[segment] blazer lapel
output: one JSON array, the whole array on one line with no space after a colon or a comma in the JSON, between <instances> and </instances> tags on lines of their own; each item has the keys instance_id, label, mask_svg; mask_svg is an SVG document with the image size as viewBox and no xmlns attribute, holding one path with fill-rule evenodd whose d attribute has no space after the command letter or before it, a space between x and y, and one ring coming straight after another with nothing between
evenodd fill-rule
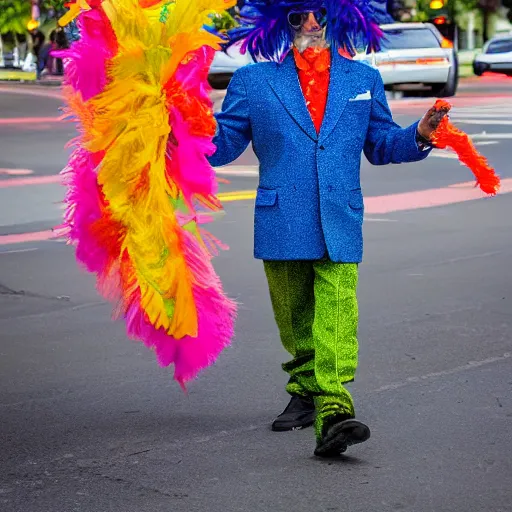
<instances>
[{"instance_id":1,"label":"blazer lapel","mask_svg":"<svg viewBox=\"0 0 512 512\"><path fill-rule=\"evenodd\" d=\"M353 95L357 85L357 77L355 72L350 73L350 64L348 60L341 56L337 52L333 52L331 58L331 67L327 101L326 108L318 139L320 141L326 140L336 125L348 102L349 98Z\"/></svg>"},{"instance_id":2,"label":"blazer lapel","mask_svg":"<svg viewBox=\"0 0 512 512\"><path fill-rule=\"evenodd\" d=\"M315 127L308 110L301 88L292 51L286 58L282 63L277 65L275 73L268 80L271 87L289 114L303 131L315 142L318 138Z\"/></svg>"}]
</instances>

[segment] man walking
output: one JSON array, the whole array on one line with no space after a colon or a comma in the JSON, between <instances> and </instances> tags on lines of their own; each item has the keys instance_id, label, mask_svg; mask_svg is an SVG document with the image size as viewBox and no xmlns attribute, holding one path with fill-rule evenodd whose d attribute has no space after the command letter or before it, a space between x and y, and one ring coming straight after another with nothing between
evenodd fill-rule
<instances>
[{"instance_id":1,"label":"man walking","mask_svg":"<svg viewBox=\"0 0 512 512\"><path fill-rule=\"evenodd\" d=\"M422 160L430 153L429 137L446 111L437 112L432 109L420 121L404 129L393 122L379 73L370 66L350 60L354 40L365 40L370 46L375 45L381 31L372 23L364 2L352 5L334 0L318 3L284 0L280 2L247 2L242 12L242 27L234 33L233 41L241 39L253 57L271 60L243 67L234 74L220 113L216 116L218 127L214 142L217 148L209 163L215 166L225 165L236 159L251 141L260 165L259 184L255 205L255 257L263 260L276 322L283 345L293 359L282 366L289 376L287 391L292 397L288 406L272 425L274 431L283 431L306 427L315 422L316 456L334 456L344 452L348 446L366 441L370 436L369 427L355 419L354 401L344 385L354 380L358 357L358 308L356 295L358 268L363 252L362 226L364 205L360 182L360 164L361 152L374 166Z\"/></svg>"}]
</instances>

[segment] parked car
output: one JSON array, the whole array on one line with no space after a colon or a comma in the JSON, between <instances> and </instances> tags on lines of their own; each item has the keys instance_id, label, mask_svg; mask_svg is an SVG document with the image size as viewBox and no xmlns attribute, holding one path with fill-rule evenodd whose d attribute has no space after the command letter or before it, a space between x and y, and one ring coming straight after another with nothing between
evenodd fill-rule
<instances>
[{"instance_id":1,"label":"parked car","mask_svg":"<svg viewBox=\"0 0 512 512\"><path fill-rule=\"evenodd\" d=\"M446 97L455 95L458 83L458 62L456 53L451 42L443 37L434 25L427 23L397 23L380 26L385 34L381 42L381 48L379 52L358 54L355 59L363 61L378 69L383 79L386 89L399 89L406 85L408 90L413 89L422 89L426 86L430 87L433 94L438 97Z\"/></svg>"},{"instance_id":2,"label":"parked car","mask_svg":"<svg viewBox=\"0 0 512 512\"><path fill-rule=\"evenodd\" d=\"M216 89L225 89L229 83L234 73L237 69L253 62L253 61L249 54L247 53L243 55L240 52L240 45L236 45L229 48L228 52L217 51L209 71L208 79L211 86Z\"/></svg>"},{"instance_id":3,"label":"parked car","mask_svg":"<svg viewBox=\"0 0 512 512\"><path fill-rule=\"evenodd\" d=\"M477 76L481 76L484 72L489 71L512 75L512 35L500 35L489 40L484 46L481 54L477 55L473 62L473 68L474 72Z\"/></svg>"}]
</instances>

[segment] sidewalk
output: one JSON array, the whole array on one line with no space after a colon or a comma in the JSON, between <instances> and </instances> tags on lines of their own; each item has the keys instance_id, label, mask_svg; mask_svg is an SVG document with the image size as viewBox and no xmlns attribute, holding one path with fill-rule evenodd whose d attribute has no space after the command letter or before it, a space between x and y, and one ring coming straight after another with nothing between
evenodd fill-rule
<instances>
[{"instance_id":1,"label":"sidewalk","mask_svg":"<svg viewBox=\"0 0 512 512\"><path fill-rule=\"evenodd\" d=\"M0 68L0 82L9 82L34 83L34 84L59 86L62 84L63 78L62 76L58 76L48 75L43 76L41 80L36 80L36 72L27 72L15 69L6 69Z\"/></svg>"}]
</instances>

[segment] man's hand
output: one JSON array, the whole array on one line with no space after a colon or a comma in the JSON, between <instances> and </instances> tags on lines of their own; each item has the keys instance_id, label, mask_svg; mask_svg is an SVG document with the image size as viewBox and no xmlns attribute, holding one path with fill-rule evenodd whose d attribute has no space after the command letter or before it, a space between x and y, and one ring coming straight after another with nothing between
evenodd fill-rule
<instances>
[{"instance_id":1,"label":"man's hand","mask_svg":"<svg viewBox=\"0 0 512 512\"><path fill-rule=\"evenodd\" d=\"M432 134L436 129L441 121L448 113L451 107L447 104L440 107L439 109L434 106L427 111L420 121L418 127L418 132L420 136L427 140L430 140Z\"/></svg>"}]
</instances>

